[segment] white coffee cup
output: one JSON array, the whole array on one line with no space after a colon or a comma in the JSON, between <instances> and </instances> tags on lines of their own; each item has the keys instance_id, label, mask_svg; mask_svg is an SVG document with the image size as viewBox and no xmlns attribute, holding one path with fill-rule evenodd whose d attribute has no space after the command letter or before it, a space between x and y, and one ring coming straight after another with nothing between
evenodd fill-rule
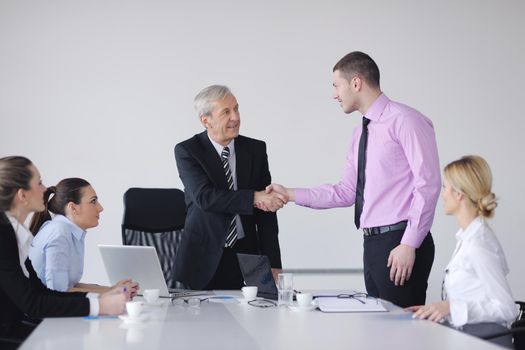
<instances>
[{"instance_id":1,"label":"white coffee cup","mask_svg":"<svg viewBox=\"0 0 525 350\"><path fill-rule=\"evenodd\" d=\"M301 292L303 293L297 293L296 296L297 303L299 307L301 307L305 308L311 306L312 304L313 297L311 293L307 293Z\"/></svg>"},{"instance_id":2,"label":"white coffee cup","mask_svg":"<svg viewBox=\"0 0 525 350\"><path fill-rule=\"evenodd\" d=\"M160 293L159 289L147 289L143 291L143 296L145 300L149 303L155 303L158 301Z\"/></svg>"},{"instance_id":3,"label":"white coffee cup","mask_svg":"<svg viewBox=\"0 0 525 350\"><path fill-rule=\"evenodd\" d=\"M250 301L256 299L258 288L257 286L244 286L246 287L242 287L242 292L245 299L246 300Z\"/></svg>"},{"instance_id":4,"label":"white coffee cup","mask_svg":"<svg viewBox=\"0 0 525 350\"><path fill-rule=\"evenodd\" d=\"M139 317L143 309L144 305L144 303L140 301L130 301L126 303L126 309L127 313L130 318L135 318Z\"/></svg>"}]
</instances>

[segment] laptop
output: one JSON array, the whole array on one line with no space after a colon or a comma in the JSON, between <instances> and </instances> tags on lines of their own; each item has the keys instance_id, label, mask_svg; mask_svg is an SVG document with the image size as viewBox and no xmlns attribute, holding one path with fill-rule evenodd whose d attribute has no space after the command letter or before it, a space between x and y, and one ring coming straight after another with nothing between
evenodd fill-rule
<instances>
[{"instance_id":1,"label":"laptop","mask_svg":"<svg viewBox=\"0 0 525 350\"><path fill-rule=\"evenodd\" d=\"M150 246L133 246L111 245L98 245L109 280L112 285L116 284L119 280L130 278L139 283L140 287L139 292L148 289L159 289L159 295L162 297L180 297L194 295L201 292L187 290L175 289L168 289L155 248Z\"/></svg>"},{"instance_id":2,"label":"laptop","mask_svg":"<svg viewBox=\"0 0 525 350\"><path fill-rule=\"evenodd\" d=\"M271 270L271 266L268 257L263 255L254 255L237 253L240 268L246 285L257 286L258 290L257 296L268 299L277 300L278 298L278 292Z\"/></svg>"}]
</instances>

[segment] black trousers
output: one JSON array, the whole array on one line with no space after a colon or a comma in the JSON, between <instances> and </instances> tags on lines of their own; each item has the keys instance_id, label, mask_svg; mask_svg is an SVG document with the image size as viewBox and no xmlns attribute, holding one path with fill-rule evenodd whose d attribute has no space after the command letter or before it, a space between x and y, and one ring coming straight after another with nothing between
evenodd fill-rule
<instances>
[{"instance_id":1,"label":"black trousers","mask_svg":"<svg viewBox=\"0 0 525 350\"><path fill-rule=\"evenodd\" d=\"M208 284L204 289L209 290L236 290L241 289L244 285L244 279L241 272L236 254L244 252L253 254L253 252L246 252L243 248L243 240L238 240L234 246L230 248L223 248L223 253L216 271L210 282Z\"/></svg>"},{"instance_id":2,"label":"black trousers","mask_svg":"<svg viewBox=\"0 0 525 350\"><path fill-rule=\"evenodd\" d=\"M404 233L404 229L373 236L364 236L364 254L363 258L364 266L364 276L367 293L371 296L387 300L401 307L405 307L425 304L428 279L433 262L435 249L433 240L430 231L416 252L416 258L410 279L405 282L403 286L395 286L394 282L390 280L390 268L387 267L388 259L391 250L398 246Z\"/></svg>"}]
</instances>

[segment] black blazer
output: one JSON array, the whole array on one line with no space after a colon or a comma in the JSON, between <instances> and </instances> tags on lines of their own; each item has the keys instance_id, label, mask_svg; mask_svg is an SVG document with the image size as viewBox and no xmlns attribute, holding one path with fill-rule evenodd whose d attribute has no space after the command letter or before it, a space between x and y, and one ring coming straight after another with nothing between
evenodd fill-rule
<instances>
[{"instance_id":1,"label":"black blazer","mask_svg":"<svg viewBox=\"0 0 525 350\"><path fill-rule=\"evenodd\" d=\"M176 145L175 156L179 175L184 185L187 208L187 214L184 231L175 262L175 278L195 289L202 289L209 283L215 272L220 261L232 215L240 214L245 237L242 241L243 252L269 256L272 267L281 269L281 261L278 237L278 227L276 214L253 208L254 191L262 190L272 182L269 170L265 142L241 136L235 139L237 190L230 192L220 157L208 137L206 131Z\"/></svg>"},{"instance_id":2,"label":"black blazer","mask_svg":"<svg viewBox=\"0 0 525 350\"><path fill-rule=\"evenodd\" d=\"M24 314L32 318L67 316L81 316L88 315L90 311L89 300L85 297L86 293L66 293L54 291L46 288L38 278L28 258L25 265L30 275L28 279L24 274L19 262L18 246L14 229L4 213L0 212L0 335L10 335L11 332L23 318Z\"/></svg>"}]
</instances>

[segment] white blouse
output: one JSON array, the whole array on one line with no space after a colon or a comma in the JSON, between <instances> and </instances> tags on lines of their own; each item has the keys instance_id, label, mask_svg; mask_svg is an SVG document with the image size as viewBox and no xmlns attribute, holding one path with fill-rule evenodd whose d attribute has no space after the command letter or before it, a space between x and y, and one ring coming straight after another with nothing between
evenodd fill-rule
<instances>
[{"instance_id":1,"label":"white blouse","mask_svg":"<svg viewBox=\"0 0 525 350\"><path fill-rule=\"evenodd\" d=\"M25 266L25 262L28 257L29 249L33 239L33 236L30 231L26 228L24 224L19 223L17 219L9 213L7 212L5 213L11 224L15 233L18 245L20 265L25 276L29 278L29 273Z\"/></svg>"},{"instance_id":2,"label":"white blouse","mask_svg":"<svg viewBox=\"0 0 525 350\"><path fill-rule=\"evenodd\" d=\"M468 323L493 322L509 327L516 317L518 312L506 278L509 271L503 251L493 231L482 219L478 217L470 223L465 230L460 229L456 234L457 245L452 258L445 271L444 290L447 299L450 303L450 311L449 322L456 327L460 327Z\"/></svg>"}]
</instances>

